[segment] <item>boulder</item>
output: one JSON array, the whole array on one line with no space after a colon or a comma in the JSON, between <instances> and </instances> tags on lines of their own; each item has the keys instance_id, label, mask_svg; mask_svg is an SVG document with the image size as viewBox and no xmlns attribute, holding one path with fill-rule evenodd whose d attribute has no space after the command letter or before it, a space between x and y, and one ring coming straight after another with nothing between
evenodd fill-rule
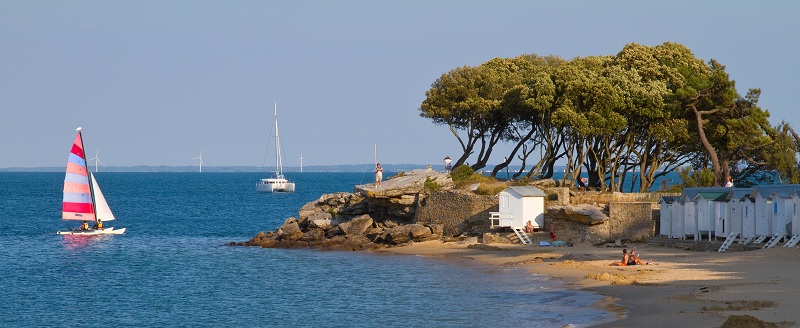
<instances>
[{"instance_id":1,"label":"boulder","mask_svg":"<svg viewBox=\"0 0 800 328\"><path fill-rule=\"evenodd\" d=\"M298 222L293 218L288 219L278 230L278 240L287 240L291 241L300 239L304 235L300 228Z\"/></svg>"},{"instance_id":2,"label":"boulder","mask_svg":"<svg viewBox=\"0 0 800 328\"><path fill-rule=\"evenodd\" d=\"M430 229L420 224L411 224L407 225L399 226L385 231L385 240L394 245L406 243L412 241L422 241L430 239L432 234Z\"/></svg>"},{"instance_id":3,"label":"boulder","mask_svg":"<svg viewBox=\"0 0 800 328\"><path fill-rule=\"evenodd\" d=\"M332 228L334 226L339 224L338 220L333 219L330 213L324 212L318 212L308 216L308 229L319 228L325 230Z\"/></svg>"},{"instance_id":4,"label":"boulder","mask_svg":"<svg viewBox=\"0 0 800 328\"><path fill-rule=\"evenodd\" d=\"M608 216L602 211L602 208L588 204L580 204L578 205L560 207L558 212L562 219L568 220L588 225L594 225L601 224L609 220Z\"/></svg>"},{"instance_id":5,"label":"boulder","mask_svg":"<svg viewBox=\"0 0 800 328\"><path fill-rule=\"evenodd\" d=\"M339 228L343 231L345 235L350 235L348 236L357 235L363 235L367 229L373 224L373 219L368 215L364 215L351 219L350 221L339 224Z\"/></svg>"}]
</instances>

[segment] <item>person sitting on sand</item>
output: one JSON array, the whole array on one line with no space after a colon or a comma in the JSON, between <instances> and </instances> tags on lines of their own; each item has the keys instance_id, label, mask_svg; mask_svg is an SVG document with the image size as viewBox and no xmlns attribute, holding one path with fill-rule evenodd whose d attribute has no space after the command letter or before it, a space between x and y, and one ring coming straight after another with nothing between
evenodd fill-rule
<instances>
[{"instance_id":1,"label":"person sitting on sand","mask_svg":"<svg viewBox=\"0 0 800 328\"><path fill-rule=\"evenodd\" d=\"M638 253L635 253L635 250L631 250L629 256L628 265L645 265L645 264L639 257Z\"/></svg>"},{"instance_id":2,"label":"person sitting on sand","mask_svg":"<svg viewBox=\"0 0 800 328\"><path fill-rule=\"evenodd\" d=\"M613 262L609 265L616 266L627 266L629 262L629 256L627 250L628 249L623 249L623 256L621 261L619 262Z\"/></svg>"},{"instance_id":3,"label":"person sitting on sand","mask_svg":"<svg viewBox=\"0 0 800 328\"><path fill-rule=\"evenodd\" d=\"M534 228L531 220L529 220L526 225L525 228L525 232L528 233L532 233L534 232Z\"/></svg>"}]
</instances>

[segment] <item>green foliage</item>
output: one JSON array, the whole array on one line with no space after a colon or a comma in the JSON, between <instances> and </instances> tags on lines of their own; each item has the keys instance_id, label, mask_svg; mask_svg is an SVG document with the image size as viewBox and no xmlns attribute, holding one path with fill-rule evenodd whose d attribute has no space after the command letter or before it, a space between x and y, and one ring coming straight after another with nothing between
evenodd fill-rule
<instances>
[{"instance_id":1,"label":"green foliage","mask_svg":"<svg viewBox=\"0 0 800 328\"><path fill-rule=\"evenodd\" d=\"M331 208L329 209L328 209L327 213L331 215L332 217L336 217L338 213L334 210L336 209Z\"/></svg>"},{"instance_id":2,"label":"green foliage","mask_svg":"<svg viewBox=\"0 0 800 328\"><path fill-rule=\"evenodd\" d=\"M694 170L690 167L685 167L683 168L678 168L677 172L683 182L685 187L710 187L714 185L715 177L714 173L711 169L705 168Z\"/></svg>"},{"instance_id":3,"label":"green foliage","mask_svg":"<svg viewBox=\"0 0 800 328\"><path fill-rule=\"evenodd\" d=\"M426 178L425 182L424 183L424 189L431 192L440 190L441 186L434 180L436 179Z\"/></svg>"},{"instance_id":4,"label":"green foliage","mask_svg":"<svg viewBox=\"0 0 800 328\"><path fill-rule=\"evenodd\" d=\"M451 170L450 176L454 183L459 183L464 181L473 180L475 175L473 170L469 166L465 165L460 165Z\"/></svg>"},{"instance_id":5,"label":"green foliage","mask_svg":"<svg viewBox=\"0 0 800 328\"><path fill-rule=\"evenodd\" d=\"M648 190L657 179L688 164L700 169L684 171L691 184L712 186L724 182L722 178L730 174L743 181L755 174L777 170L787 180L800 180L797 157L798 147L787 132L786 126L771 127L768 112L757 106L760 89L751 89L743 98L722 64L713 59L706 62L698 58L684 45L668 42L660 45L650 46L630 43L615 55L582 57L566 60L553 56L524 55L513 58L495 58L475 67L467 66L456 68L444 74L433 83L420 107L420 116L431 119L436 125L447 125L461 147L462 157L454 164L459 165L472 156L477 156L472 169L482 169L490 158L508 158L492 170L492 178L513 161L521 159L524 169L513 174L515 179L522 175L552 177L555 162L567 162L567 172L585 172L597 183L594 187L619 191L626 176L615 172L640 171L641 192ZM493 147L502 141L516 143L509 154L497 154ZM479 180L470 171L452 173L453 181ZM713 179L708 183L707 172L701 168L712 168ZM529 163L528 158L538 158L538 163Z\"/></svg>"}]
</instances>

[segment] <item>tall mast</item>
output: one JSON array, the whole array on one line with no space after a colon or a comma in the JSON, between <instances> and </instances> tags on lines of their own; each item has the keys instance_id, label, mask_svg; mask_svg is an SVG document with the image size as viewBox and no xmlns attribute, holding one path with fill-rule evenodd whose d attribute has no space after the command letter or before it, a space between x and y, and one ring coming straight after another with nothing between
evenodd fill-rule
<instances>
[{"instance_id":1,"label":"tall mast","mask_svg":"<svg viewBox=\"0 0 800 328\"><path fill-rule=\"evenodd\" d=\"M276 156L276 177L280 178L282 175L282 164L280 158L280 150L281 152L279 133L278 127L277 110L277 104L275 101L274 106L274 114L275 132Z\"/></svg>"},{"instance_id":2,"label":"tall mast","mask_svg":"<svg viewBox=\"0 0 800 328\"><path fill-rule=\"evenodd\" d=\"M92 209L96 214L96 204L92 181L91 176L91 172L86 161L85 151L86 149L84 142L82 138L82 128L78 127L77 129L81 144L82 149L81 156L84 162L84 166L86 167L88 181L90 194L92 203Z\"/></svg>"}]
</instances>

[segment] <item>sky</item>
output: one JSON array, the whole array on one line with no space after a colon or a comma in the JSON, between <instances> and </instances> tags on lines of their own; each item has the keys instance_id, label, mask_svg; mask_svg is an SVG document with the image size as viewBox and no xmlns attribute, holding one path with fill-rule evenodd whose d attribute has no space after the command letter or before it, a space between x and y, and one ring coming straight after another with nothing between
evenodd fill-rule
<instances>
[{"instance_id":1,"label":"sky","mask_svg":"<svg viewBox=\"0 0 800 328\"><path fill-rule=\"evenodd\" d=\"M0 124L6 140L0 143L0 168L65 166L76 128L82 127L87 157L98 155L104 166L197 165L200 153L206 166L265 166L274 165L273 110L277 108L285 166L305 166L373 163L376 157L381 163L441 165L444 156L461 156L460 145L448 129L419 116L419 108L431 84L444 73L462 66L476 66L494 58L509 58L525 54L552 55L568 58L617 54L628 42L653 46L668 42L682 43L703 60L715 59L724 65L743 96L751 87L763 90L759 105L770 112L772 125L785 121L800 130L796 90L800 85L800 18L800 1L538 1L534 0L274 1L79 1L0 0ZM508 153L509 145L500 145L490 163L497 163Z\"/></svg>"}]
</instances>

